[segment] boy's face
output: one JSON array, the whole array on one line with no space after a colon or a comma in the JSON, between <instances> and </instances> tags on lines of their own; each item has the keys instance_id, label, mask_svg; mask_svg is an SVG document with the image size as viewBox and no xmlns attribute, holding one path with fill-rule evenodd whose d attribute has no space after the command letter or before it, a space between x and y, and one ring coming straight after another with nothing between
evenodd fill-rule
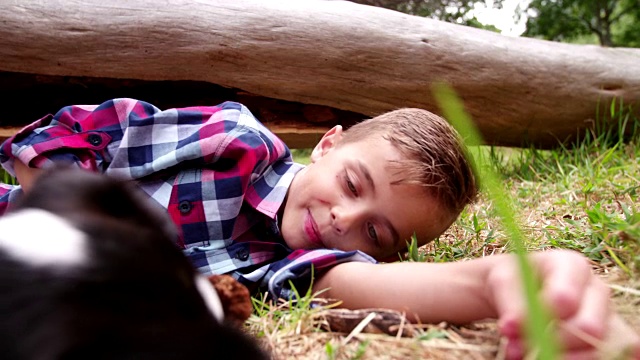
<instances>
[{"instance_id":1,"label":"boy's face","mask_svg":"<svg viewBox=\"0 0 640 360\"><path fill-rule=\"evenodd\" d=\"M422 242L432 239L444 231L451 221L450 215L420 186L407 184L391 185L403 174L395 174L388 169L389 161L402 159L402 154L388 141L379 136L340 145L343 130L338 126L328 132L312 152L311 164L297 174L290 187L283 214L281 229L284 240L293 249L334 248L346 251L360 250L378 259L397 257L397 253L406 249L406 242L415 233Z\"/></svg>"}]
</instances>

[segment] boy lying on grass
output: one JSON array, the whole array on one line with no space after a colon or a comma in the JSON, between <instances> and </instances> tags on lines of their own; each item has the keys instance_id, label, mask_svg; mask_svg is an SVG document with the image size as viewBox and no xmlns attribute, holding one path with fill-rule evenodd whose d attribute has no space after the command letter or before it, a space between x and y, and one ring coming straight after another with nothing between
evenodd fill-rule
<instances>
[{"instance_id":1,"label":"boy lying on grass","mask_svg":"<svg viewBox=\"0 0 640 360\"><path fill-rule=\"evenodd\" d=\"M463 323L486 318L498 318L501 332L509 339L508 356L517 358L523 354L522 326L526 310L514 256L494 256L458 263L375 263L396 258L406 247L405 241L415 233L421 246L443 233L476 194L476 184L457 134L444 120L422 109L404 109L388 113L346 129L337 126L326 133L311 153L311 164L306 167L293 163L287 146L266 128L241 104L228 102L215 106L160 110L150 104L130 99L116 99L97 106L69 106L28 126L1 146L0 160L7 171L17 176L21 186L0 186L0 215L24 192L28 191L39 170L57 163L71 163L85 169L136 181L140 188L168 212L180 231L177 243L199 271L206 274L231 274L252 291L268 291L272 296L291 297L290 280L301 291L311 283L312 267L316 275L314 290L330 289L322 295L341 300L346 308L384 307L398 310L419 321ZM581 332L601 340L614 328L626 328L610 310L608 287L591 273L587 260L572 251L549 251L529 256L543 283L542 296L558 320L560 338L568 355L594 355L593 344L574 334ZM629 340L640 357L640 339L629 332Z\"/></svg>"}]
</instances>

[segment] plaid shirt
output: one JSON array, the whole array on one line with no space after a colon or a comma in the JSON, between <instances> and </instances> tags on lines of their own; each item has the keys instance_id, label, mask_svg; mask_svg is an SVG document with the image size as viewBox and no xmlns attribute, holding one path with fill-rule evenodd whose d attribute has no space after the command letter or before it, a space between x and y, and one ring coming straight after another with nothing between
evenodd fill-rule
<instances>
[{"instance_id":1,"label":"plaid shirt","mask_svg":"<svg viewBox=\"0 0 640 360\"><path fill-rule=\"evenodd\" d=\"M55 163L70 163L87 170L102 172L111 176L135 180L142 190L167 210L181 233L177 243L199 271L205 274L230 274L253 290L269 291L271 295L287 298L293 295L289 281L303 292L310 284L312 271L321 272L336 264L349 261L375 262L372 258L358 251L347 252L325 249L291 251L282 239L277 223L278 211L283 202L292 179L302 166L293 162L289 149L241 104L228 102L215 106L161 110L148 103L130 99L115 99L96 106L69 106L26 127L0 147L0 161L5 169L14 175L13 162L15 158L32 167L45 168ZM0 189L0 215L4 212L20 194L20 187L1 184Z\"/></svg>"}]
</instances>

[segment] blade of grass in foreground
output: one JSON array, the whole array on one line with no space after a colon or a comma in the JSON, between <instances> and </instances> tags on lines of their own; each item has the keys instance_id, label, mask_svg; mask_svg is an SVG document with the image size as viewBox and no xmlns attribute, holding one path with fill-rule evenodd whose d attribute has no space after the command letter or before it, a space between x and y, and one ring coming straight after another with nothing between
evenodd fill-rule
<instances>
[{"instance_id":1,"label":"blade of grass in foreground","mask_svg":"<svg viewBox=\"0 0 640 360\"><path fill-rule=\"evenodd\" d=\"M531 349L537 349L539 359L556 359L560 357L559 346L551 324L552 318L538 297L539 287L536 275L526 256L525 239L512 212L512 201L508 193L502 189L502 184L499 177L491 167L481 163L484 160L480 157L472 164L475 173L491 201L494 203L497 212L501 219L505 232L513 242L515 248L525 292L528 310L528 315L525 329L528 343ZM463 104L452 89L448 85L439 84L433 87L434 96L443 112L445 117L459 133L467 145L478 145L482 143L481 137L474 124L463 108Z\"/></svg>"}]
</instances>

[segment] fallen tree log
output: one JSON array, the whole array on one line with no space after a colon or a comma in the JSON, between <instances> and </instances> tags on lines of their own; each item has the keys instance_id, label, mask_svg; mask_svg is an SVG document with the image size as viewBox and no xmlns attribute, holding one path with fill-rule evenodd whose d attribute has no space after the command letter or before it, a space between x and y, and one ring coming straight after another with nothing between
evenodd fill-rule
<instances>
[{"instance_id":1,"label":"fallen tree log","mask_svg":"<svg viewBox=\"0 0 640 360\"><path fill-rule=\"evenodd\" d=\"M628 105L640 104L640 49L615 49L555 43L532 39L512 38L489 32L342 1L282 1L248 0L195 2L184 0L161 2L155 0L73 1L1 0L0 17L0 71L61 76L137 79L151 81L202 81L246 92L255 96L304 104L313 104L369 116L400 107L419 107L439 112L430 93L433 82L447 82L457 90L487 141L493 144L519 146L526 142L544 146L551 146L575 135L593 122L597 107L620 97Z\"/></svg>"}]
</instances>

